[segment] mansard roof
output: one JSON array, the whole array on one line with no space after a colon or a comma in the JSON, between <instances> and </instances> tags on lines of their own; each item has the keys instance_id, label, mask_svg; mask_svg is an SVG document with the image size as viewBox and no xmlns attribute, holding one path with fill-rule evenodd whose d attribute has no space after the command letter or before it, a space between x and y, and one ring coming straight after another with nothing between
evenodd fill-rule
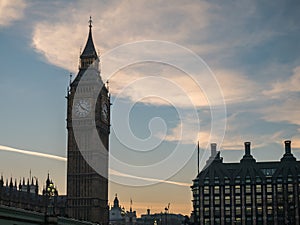
<instances>
[{"instance_id":1,"label":"mansard roof","mask_svg":"<svg viewBox=\"0 0 300 225\"><path fill-rule=\"evenodd\" d=\"M280 161L258 162L254 159L250 152L250 142L245 142L245 154L239 163L223 163L222 159L219 155L220 153L218 152L215 157L211 157L208 161L204 169L199 173L197 177L194 181L194 185L214 184L216 179L219 184L224 184L226 178L232 183L237 179L240 179L240 183L244 183L246 179L251 179L253 183L256 179L260 179L263 183L269 178L276 179L281 176L285 181L290 176L296 177L300 176L300 161L296 161L295 157L291 153L291 141L285 141L285 153L283 157Z\"/></svg>"}]
</instances>

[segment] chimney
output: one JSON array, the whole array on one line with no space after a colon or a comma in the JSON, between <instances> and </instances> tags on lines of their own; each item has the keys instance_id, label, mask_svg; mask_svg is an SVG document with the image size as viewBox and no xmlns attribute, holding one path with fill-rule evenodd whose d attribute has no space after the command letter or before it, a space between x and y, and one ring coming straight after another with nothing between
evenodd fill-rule
<instances>
[{"instance_id":1,"label":"chimney","mask_svg":"<svg viewBox=\"0 0 300 225\"><path fill-rule=\"evenodd\" d=\"M147 215L150 215L150 209L147 209Z\"/></svg>"},{"instance_id":2,"label":"chimney","mask_svg":"<svg viewBox=\"0 0 300 225\"><path fill-rule=\"evenodd\" d=\"M217 153L217 144L215 143L211 143L211 157L215 157Z\"/></svg>"},{"instance_id":3,"label":"chimney","mask_svg":"<svg viewBox=\"0 0 300 225\"><path fill-rule=\"evenodd\" d=\"M245 155L247 156L251 155L250 150L251 142L246 142L244 143L245 147Z\"/></svg>"},{"instance_id":4,"label":"chimney","mask_svg":"<svg viewBox=\"0 0 300 225\"><path fill-rule=\"evenodd\" d=\"M283 143L285 143L285 154L291 154L291 141L289 140L287 140Z\"/></svg>"}]
</instances>

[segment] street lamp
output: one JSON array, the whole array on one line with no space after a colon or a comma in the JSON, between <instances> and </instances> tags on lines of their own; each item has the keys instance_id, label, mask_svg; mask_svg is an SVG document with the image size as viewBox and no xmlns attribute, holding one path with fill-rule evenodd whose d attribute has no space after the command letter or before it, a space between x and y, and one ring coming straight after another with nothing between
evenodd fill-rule
<instances>
[{"instance_id":1,"label":"street lamp","mask_svg":"<svg viewBox=\"0 0 300 225\"><path fill-rule=\"evenodd\" d=\"M57 190L54 185L52 181L49 180L49 175L48 178L46 182L46 187L43 191L43 195L44 195L46 199L45 214L45 223L46 225L51 224L57 224L57 219L55 216L55 207L54 202L53 203L52 200L54 201L54 199L58 194ZM52 203L51 205L51 201ZM50 205L51 207L49 207ZM50 210L48 209L50 208ZM48 211L49 210L49 213Z\"/></svg>"}]
</instances>

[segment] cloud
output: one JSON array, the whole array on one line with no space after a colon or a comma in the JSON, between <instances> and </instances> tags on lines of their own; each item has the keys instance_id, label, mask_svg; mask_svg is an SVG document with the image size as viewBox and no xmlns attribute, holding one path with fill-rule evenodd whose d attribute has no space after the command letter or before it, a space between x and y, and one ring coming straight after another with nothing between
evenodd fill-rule
<instances>
[{"instance_id":1,"label":"cloud","mask_svg":"<svg viewBox=\"0 0 300 225\"><path fill-rule=\"evenodd\" d=\"M285 79L280 78L282 79L276 81L272 83L271 88L270 90L267 90L263 92L264 94L273 98L278 98L282 97L282 95L293 92L300 92L300 66L293 68L292 74L291 76Z\"/></svg>"},{"instance_id":2,"label":"cloud","mask_svg":"<svg viewBox=\"0 0 300 225\"><path fill-rule=\"evenodd\" d=\"M274 122L284 122L292 124L300 125L300 120L299 116L300 108L298 102L300 95L300 66L291 69L291 75L285 79L279 78L275 81L270 84L271 88L263 92L266 98L270 98L269 102L266 102L266 106L257 111L263 114L263 118L267 121Z\"/></svg>"},{"instance_id":3,"label":"cloud","mask_svg":"<svg viewBox=\"0 0 300 225\"><path fill-rule=\"evenodd\" d=\"M246 75L239 71L223 69L218 69L214 71L214 72L219 83L222 91L223 92L226 104L234 103L239 102L246 102L253 101L259 99L260 95L260 89L261 89L260 85L256 82L248 78Z\"/></svg>"},{"instance_id":4,"label":"cloud","mask_svg":"<svg viewBox=\"0 0 300 225\"><path fill-rule=\"evenodd\" d=\"M176 107L194 108L195 107L212 106L216 103L219 104L230 104L238 102L247 102L252 101L258 98L260 94L260 87L256 82L252 81L243 74L237 71L221 69L217 70L212 74L208 71L204 72L200 70L197 74L189 75L173 67L156 63L146 63L144 64L131 66L120 71L110 78L110 90L113 96L128 98L134 102L140 101L146 104L161 105L168 105ZM213 81L217 84L214 86L210 83L212 79L207 78L214 77ZM218 100L214 103L209 102L209 98ZM195 80L194 76L200 78L199 80ZM216 87L219 89L211 89Z\"/></svg>"},{"instance_id":5,"label":"cloud","mask_svg":"<svg viewBox=\"0 0 300 225\"><path fill-rule=\"evenodd\" d=\"M3 26L7 26L11 25L11 23L22 18L24 14L23 13L24 9L26 8L26 4L24 0L16 0L12 1L8 0L1 0L0 5L0 27Z\"/></svg>"},{"instance_id":6,"label":"cloud","mask_svg":"<svg viewBox=\"0 0 300 225\"><path fill-rule=\"evenodd\" d=\"M300 113L299 100L300 92L299 94L292 96L290 96L285 99L283 99L276 101L276 103L267 106L260 110L262 111L263 117L266 121L275 122L286 122L292 124L300 125L300 121L299 114Z\"/></svg>"},{"instance_id":7,"label":"cloud","mask_svg":"<svg viewBox=\"0 0 300 225\"><path fill-rule=\"evenodd\" d=\"M54 12L44 12L48 15L45 20L38 21L35 25L32 37L32 44L37 51L41 52L50 63L67 69L76 72L77 68L79 48L84 46L88 31L87 21L89 15L93 15L93 32L94 41L100 48L100 52L104 52L122 44L135 41L148 40L164 40L177 42L187 36L189 31L188 25L192 23L200 27L205 27L207 23L208 17L205 10L210 6L206 3L195 3L191 2L185 3L178 1L171 4L167 4L163 1L159 1L152 3L148 1L126 2L111 1L108 3L96 1L91 1L88 5L78 2L65 6L60 10L58 9ZM101 14L97 11L101 9Z\"/></svg>"}]
</instances>

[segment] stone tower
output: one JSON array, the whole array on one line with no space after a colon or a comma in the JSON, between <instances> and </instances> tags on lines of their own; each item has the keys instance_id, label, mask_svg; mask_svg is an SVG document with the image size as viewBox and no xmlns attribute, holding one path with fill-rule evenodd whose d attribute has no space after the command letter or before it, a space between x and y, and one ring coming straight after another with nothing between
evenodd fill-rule
<instances>
[{"instance_id":1,"label":"stone tower","mask_svg":"<svg viewBox=\"0 0 300 225\"><path fill-rule=\"evenodd\" d=\"M110 103L109 92L101 78L99 66L99 58L95 49L92 36L92 22L90 18L89 25L89 32L86 45L80 57L79 71L76 77L70 85L70 87L67 98L68 103L67 116L68 143L67 150L68 159L67 164L67 211L69 217L108 225L108 160L110 116Z\"/></svg>"}]
</instances>

